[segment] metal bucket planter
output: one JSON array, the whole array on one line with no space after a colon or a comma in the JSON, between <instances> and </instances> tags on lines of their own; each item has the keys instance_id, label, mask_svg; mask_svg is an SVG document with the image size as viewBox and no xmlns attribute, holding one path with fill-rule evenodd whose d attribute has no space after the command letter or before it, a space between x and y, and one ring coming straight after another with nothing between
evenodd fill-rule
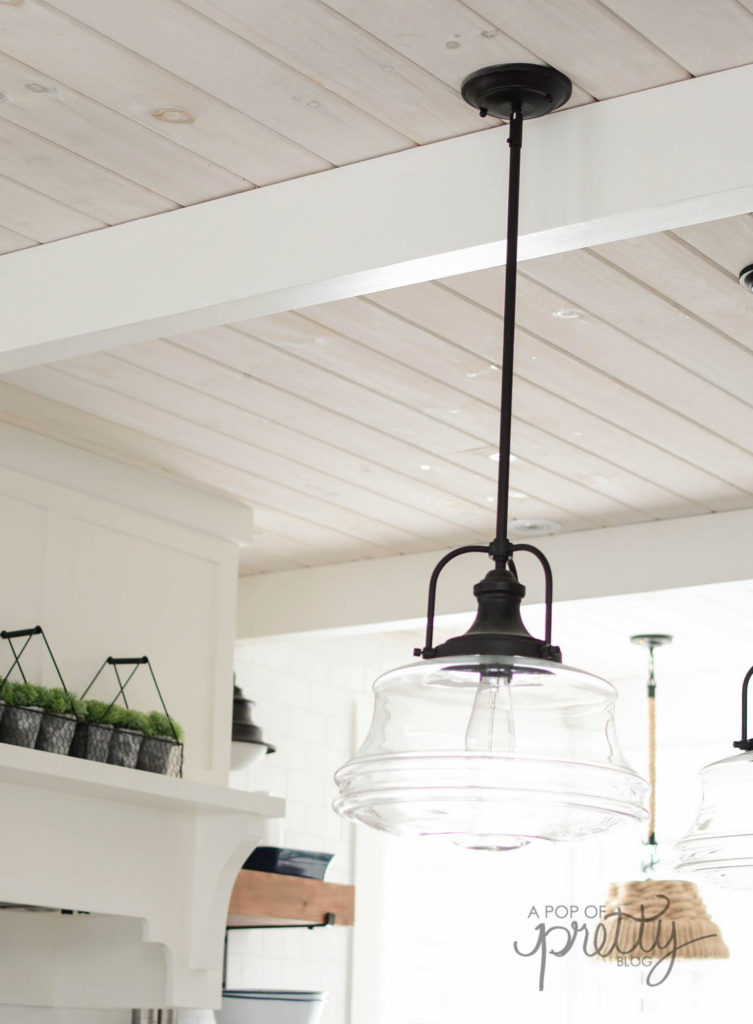
<instances>
[{"instance_id":1,"label":"metal bucket planter","mask_svg":"<svg viewBox=\"0 0 753 1024\"><path fill-rule=\"evenodd\" d=\"M179 746L170 737L160 736L144 736L140 750L137 765L139 769L162 774L168 774L173 754L173 748Z\"/></svg>"},{"instance_id":2,"label":"metal bucket planter","mask_svg":"<svg viewBox=\"0 0 753 1024\"><path fill-rule=\"evenodd\" d=\"M114 730L112 725L108 724L89 722L77 722L72 745L70 751L71 756L102 762L107 762L112 735Z\"/></svg>"},{"instance_id":3,"label":"metal bucket planter","mask_svg":"<svg viewBox=\"0 0 753 1024\"><path fill-rule=\"evenodd\" d=\"M69 754L73 740L77 721L76 716L72 714L62 714L49 711L44 711L36 741L35 748L64 755Z\"/></svg>"},{"instance_id":4,"label":"metal bucket planter","mask_svg":"<svg viewBox=\"0 0 753 1024\"><path fill-rule=\"evenodd\" d=\"M43 715L42 709L38 707L12 706L6 705L0 724L0 742L32 748L35 746Z\"/></svg>"},{"instance_id":5,"label":"metal bucket planter","mask_svg":"<svg viewBox=\"0 0 753 1024\"><path fill-rule=\"evenodd\" d=\"M108 755L108 763L135 769L137 764L140 750L144 736L142 732L126 728L116 727L113 732Z\"/></svg>"},{"instance_id":6,"label":"metal bucket planter","mask_svg":"<svg viewBox=\"0 0 753 1024\"><path fill-rule=\"evenodd\" d=\"M169 760L167 774L174 777L182 777L184 747L182 743L176 743L173 744Z\"/></svg>"}]
</instances>

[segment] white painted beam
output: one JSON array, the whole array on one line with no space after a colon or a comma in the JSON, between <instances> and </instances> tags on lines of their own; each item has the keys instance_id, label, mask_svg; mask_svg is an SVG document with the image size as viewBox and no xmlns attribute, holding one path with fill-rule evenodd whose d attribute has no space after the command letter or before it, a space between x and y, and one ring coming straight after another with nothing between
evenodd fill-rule
<instances>
[{"instance_id":1,"label":"white painted beam","mask_svg":"<svg viewBox=\"0 0 753 1024\"><path fill-rule=\"evenodd\" d=\"M0 372L167 334L197 329L504 263L506 168L506 130L502 128L450 140L6 255L0 261L0 304L5 322L0 345ZM753 210L753 133L744 130L753 83L753 65L569 110L526 124L520 248L523 259L729 216ZM468 108L469 127L476 115Z\"/></svg>"},{"instance_id":2,"label":"white painted beam","mask_svg":"<svg viewBox=\"0 0 753 1024\"><path fill-rule=\"evenodd\" d=\"M540 538L539 546L553 565L555 601L628 594L753 578L753 509L629 525ZM447 552L443 551L242 577L239 583L237 634L239 640L328 629L360 629L410 623L425 618L428 583L434 564ZM437 614L469 613L474 608L472 587L492 565L484 555L465 555L450 563L439 579ZM543 578L537 563L530 555L520 555L516 562L527 591L527 603L543 602Z\"/></svg>"}]
</instances>

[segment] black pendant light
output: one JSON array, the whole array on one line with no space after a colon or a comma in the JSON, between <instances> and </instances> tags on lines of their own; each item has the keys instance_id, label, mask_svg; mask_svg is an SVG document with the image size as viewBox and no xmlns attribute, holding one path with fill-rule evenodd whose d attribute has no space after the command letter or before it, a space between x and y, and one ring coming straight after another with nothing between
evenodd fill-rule
<instances>
[{"instance_id":1,"label":"black pendant light","mask_svg":"<svg viewBox=\"0 0 753 1024\"><path fill-rule=\"evenodd\" d=\"M552 644L552 572L543 552L528 544L513 544L508 537L508 511L522 121L546 115L569 100L571 82L555 69L522 63L484 68L468 76L461 87L462 97L480 112L509 122L509 176L496 533L489 545L466 545L441 558L430 579L425 645L414 652L422 662L388 673L374 683L375 712L368 736L354 757L335 773L340 793L333 806L339 813L393 834L444 837L464 846L500 850L517 848L534 839L565 840L601 832L624 820L644 820L648 785L624 762L614 731L615 688L595 676L561 666L561 651ZM436 590L441 571L452 559L471 553L486 554L495 565L474 588L479 611L469 631L435 647L433 637ZM521 620L520 605L526 590L518 577L514 556L525 551L539 560L545 576L546 610L544 639L533 638Z\"/></svg>"},{"instance_id":2,"label":"black pendant light","mask_svg":"<svg viewBox=\"0 0 753 1024\"><path fill-rule=\"evenodd\" d=\"M246 698L240 688L234 682L233 689L233 712L231 741L231 770L237 770L246 767L267 754L274 753L277 748L263 740L261 728L252 721L252 712L255 702Z\"/></svg>"}]
</instances>

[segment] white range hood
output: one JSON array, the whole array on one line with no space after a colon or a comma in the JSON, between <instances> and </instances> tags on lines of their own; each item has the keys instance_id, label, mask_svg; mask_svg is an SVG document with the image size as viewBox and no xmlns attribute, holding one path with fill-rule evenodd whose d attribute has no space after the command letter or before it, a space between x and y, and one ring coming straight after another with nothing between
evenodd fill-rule
<instances>
[{"instance_id":1,"label":"white range hood","mask_svg":"<svg viewBox=\"0 0 753 1024\"><path fill-rule=\"evenodd\" d=\"M224 931L230 893L242 863L254 847L264 841L267 820L284 815L284 801L262 793L250 793L0 744L0 810L3 838L0 844L0 902L58 909L54 912L0 909L0 988L3 1003L32 1006L121 1008L138 1007L209 1007L219 1005Z\"/></svg>"}]
</instances>

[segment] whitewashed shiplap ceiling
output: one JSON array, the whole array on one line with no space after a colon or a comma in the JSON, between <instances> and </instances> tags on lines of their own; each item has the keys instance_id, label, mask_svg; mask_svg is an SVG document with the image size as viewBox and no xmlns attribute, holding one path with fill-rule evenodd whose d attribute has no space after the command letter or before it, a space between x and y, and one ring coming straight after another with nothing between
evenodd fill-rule
<instances>
[{"instance_id":1,"label":"whitewashed shiplap ceiling","mask_svg":"<svg viewBox=\"0 0 753 1024\"><path fill-rule=\"evenodd\" d=\"M8 0L0 5L0 252L7 252L485 128L456 93L464 74L484 64L514 61L550 62L572 77L576 106L750 63L753 52L753 0L714 0L712 18L703 0L207 0ZM10 374L0 384L0 418L165 473L239 496L257 509L258 544L242 558L244 571L255 572L444 547L470 540L488 540L492 529L499 372L501 273L483 272L185 335ZM512 513L553 518L567 531L748 506L753 502L753 443L750 439L753 298L736 285L736 272L753 258L753 218L746 216L526 263L521 270Z\"/></svg>"},{"instance_id":2,"label":"whitewashed shiplap ceiling","mask_svg":"<svg viewBox=\"0 0 753 1024\"><path fill-rule=\"evenodd\" d=\"M473 131L485 127L458 98L457 89L466 73L485 64L513 61L550 62L574 79L573 105L584 104L750 63L753 46L753 2L746 0L546 0L136 0L4 0L0 14L0 251L9 251Z\"/></svg>"},{"instance_id":3,"label":"whitewashed shiplap ceiling","mask_svg":"<svg viewBox=\"0 0 753 1024\"><path fill-rule=\"evenodd\" d=\"M8 374L0 388L1 418L244 498L257 510L258 544L244 555L244 571L253 572L433 549L491 538L498 408L502 271L491 270L175 337ZM514 516L553 518L569 531L746 507L753 505L753 297L736 283L737 269L753 259L753 217L746 216L524 263L521 269L512 475Z\"/></svg>"}]
</instances>

